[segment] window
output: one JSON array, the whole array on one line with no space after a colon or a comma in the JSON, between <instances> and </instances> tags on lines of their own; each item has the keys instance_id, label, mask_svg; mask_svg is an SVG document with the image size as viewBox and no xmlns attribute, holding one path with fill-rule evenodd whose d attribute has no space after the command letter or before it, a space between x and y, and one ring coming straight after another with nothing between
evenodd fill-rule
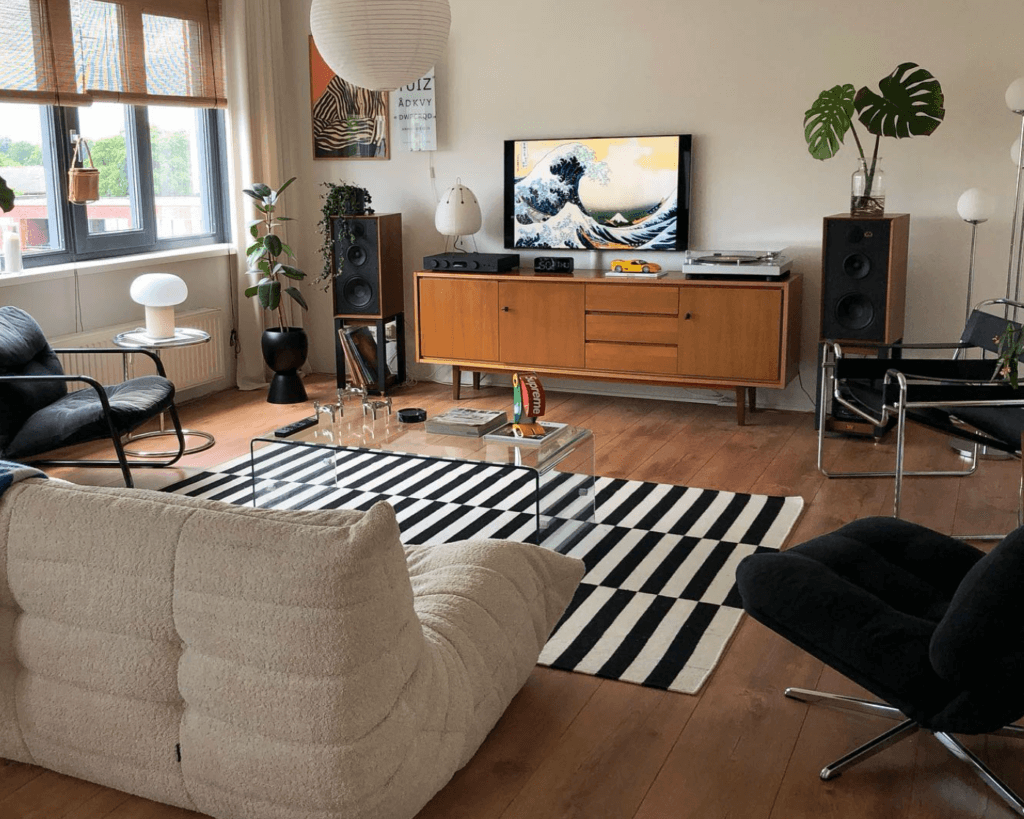
<instances>
[{"instance_id":1,"label":"window","mask_svg":"<svg viewBox=\"0 0 1024 819\"><path fill-rule=\"evenodd\" d=\"M0 216L0 226L15 222L20 227L25 265L32 266L217 242L227 238L222 170L225 165L223 144L224 68L220 0L1 0L0 15L0 173L15 191L15 209ZM78 134L84 136L91 150L83 164L99 167L100 199L82 206L67 202L67 174Z\"/></svg>"},{"instance_id":2,"label":"window","mask_svg":"<svg viewBox=\"0 0 1024 819\"><path fill-rule=\"evenodd\" d=\"M64 251L64 244L60 209L57 205L50 171L51 133L49 125L49 109L43 106L24 104L0 103L0 174L15 194L14 210L5 214L0 211L0 227L17 225L20 229L25 263L29 264L36 255Z\"/></svg>"},{"instance_id":3,"label":"window","mask_svg":"<svg viewBox=\"0 0 1024 819\"><path fill-rule=\"evenodd\" d=\"M15 210L0 216L0 226L17 224L21 233L26 267L220 242L227 239L222 173L224 165L222 115L218 110L165 106L131 106L115 103L97 103L83 108L64 108L0 102L0 173L15 192ZM95 165L99 170L99 200L80 206L67 202L67 173L78 133L85 137L84 166Z\"/></svg>"}]
</instances>

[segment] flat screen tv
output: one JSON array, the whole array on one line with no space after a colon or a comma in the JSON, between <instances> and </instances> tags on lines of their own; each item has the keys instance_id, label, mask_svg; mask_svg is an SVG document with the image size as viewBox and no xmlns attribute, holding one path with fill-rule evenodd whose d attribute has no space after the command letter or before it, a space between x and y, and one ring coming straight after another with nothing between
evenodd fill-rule
<instances>
[{"instance_id":1,"label":"flat screen tv","mask_svg":"<svg viewBox=\"0 0 1024 819\"><path fill-rule=\"evenodd\" d=\"M682 251L688 248L691 135L506 140L504 154L504 244L506 248L642 250Z\"/></svg>"}]
</instances>

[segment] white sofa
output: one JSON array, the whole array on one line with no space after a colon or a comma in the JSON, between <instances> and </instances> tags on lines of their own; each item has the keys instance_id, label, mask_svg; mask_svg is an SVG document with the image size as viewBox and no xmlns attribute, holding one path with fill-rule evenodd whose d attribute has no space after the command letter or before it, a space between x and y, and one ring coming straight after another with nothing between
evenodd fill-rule
<instances>
[{"instance_id":1,"label":"white sofa","mask_svg":"<svg viewBox=\"0 0 1024 819\"><path fill-rule=\"evenodd\" d=\"M0 499L0 755L224 819L395 819L412 816L469 760L523 683L583 574L581 562L533 546L496 540L403 550L392 507L381 503L369 511L270 512L146 491L81 487L60 481L34 479L15 484Z\"/></svg>"}]
</instances>

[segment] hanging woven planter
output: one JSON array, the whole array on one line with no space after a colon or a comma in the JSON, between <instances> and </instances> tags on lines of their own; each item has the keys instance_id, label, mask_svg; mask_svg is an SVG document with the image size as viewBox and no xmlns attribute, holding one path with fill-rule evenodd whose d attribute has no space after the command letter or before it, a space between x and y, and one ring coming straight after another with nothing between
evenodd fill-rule
<instances>
[{"instance_id":1,"label":"hanging woven planter","mask_svg":"<svg viewBox=\"0 0 1024 819\"><path fill-rule=\"evenodd\" d=\"M79 137L76 144L69 171L68 197L70 202L74 204L85 204L99 200L99 170L95 167L88 144L84 138ZM84 146L84 153L82 159L83 167L74 167L79 158L79 152ZM84 164L86 155L91 167L85 168Z\"/></svg>"}]
</instances>

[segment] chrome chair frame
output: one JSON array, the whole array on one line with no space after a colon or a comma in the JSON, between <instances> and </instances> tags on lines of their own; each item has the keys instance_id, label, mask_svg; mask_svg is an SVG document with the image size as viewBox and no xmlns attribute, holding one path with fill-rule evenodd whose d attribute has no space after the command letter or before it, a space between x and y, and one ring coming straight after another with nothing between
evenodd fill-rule
<instances>
[{"instance_id":1,"label":"chrome chair frame","mask_svg":"<svg viewBox=\"0 0 1024 819\"><path fill-rule=\"evenodd\" d=\"M892 403L882 402L879 416L874 416L863 407L850 402L841 392L839 383L835 377L836 362L843 354L839 343L827 339L823 344L821 386L818 405L818 469L826 478L859 478L892 477L895 481L893 517L900 518L903 477L965 477L977 471L980 441L973 436L969 466L962 470L905 470L905 432L907 410L935 408L945 410L959 406L1024 406L1024 400L914 401L907 395L911 384L934 384L970 386L993 385L990 379L985 381L907 374L896 368L888 369L884 376L883 390L894 382L898 385L898 398ZM895 468L891 471L828 471L824 464L824 442L829 392L833 400L875 427L886 427L892 417L896 420L896 445ZM963 353L976 346L962 340L954 343L887 344L865 343L857 346L907 350L954 350L953 360L959 359ZM1003 305L1006 313L1024 308L1024 303L1001 298L982 301L975 308L976 312L990 305ZM1018 488L1017 523L1024 526L1024 473ZM964 540L1001 540L1004 534L959 535ZM1022 451L1018 448L1014 454L1020 459Z\"/></svg>"},{"instance_id":2,"label":"chrome chair frame","mask_svg":"<svg viewBox=\"0 0 1024 819\"><path fill-rule=\"evenodd\" d=\"M827 781L835 778L854 765L869 758L923 729L933 735L950 753L965 763L1019 815L1024 816L1024 801L977 757L951 734L943 731L933 731L908 718L896 708L885 703L847 696L791 687L785 690L786 697L809 704L821 704L827 707L878 716L901 721L897 725L824 767L819 774L820 780ZM1024 739L1024 728L1016 725L1008 725L988 735Z\"/></svg>"},{"instance_id":3,"label":"chrome chair frame","mask_svg":"<svg viewBox=\"0 0 1024 819\"><path fill-rule=\"evenodd\" d=\"M25 382L48 382L83 383L95 390L100 401L110 437L117 456L116 460L104 459L33 459L25 462L31 465L76 466L111 468L120 468L127 487L134 488L134 482L130 470L132 466L136 468L166 468L176 463L184 454L186 443L180 420L174 403L166 410L171 417L178 442L178 452L166 461L129 462L123 446L122 437L114 425L108 398L102 384L88 375L0 375L0 383ZM166 373L159 357L153 352L142 349L100 348L54 348L53 352L59 354L116 354L124 356L141 354L149 356L154 361L158 375L166 379Z\"/></svg>"}]
</instances>

